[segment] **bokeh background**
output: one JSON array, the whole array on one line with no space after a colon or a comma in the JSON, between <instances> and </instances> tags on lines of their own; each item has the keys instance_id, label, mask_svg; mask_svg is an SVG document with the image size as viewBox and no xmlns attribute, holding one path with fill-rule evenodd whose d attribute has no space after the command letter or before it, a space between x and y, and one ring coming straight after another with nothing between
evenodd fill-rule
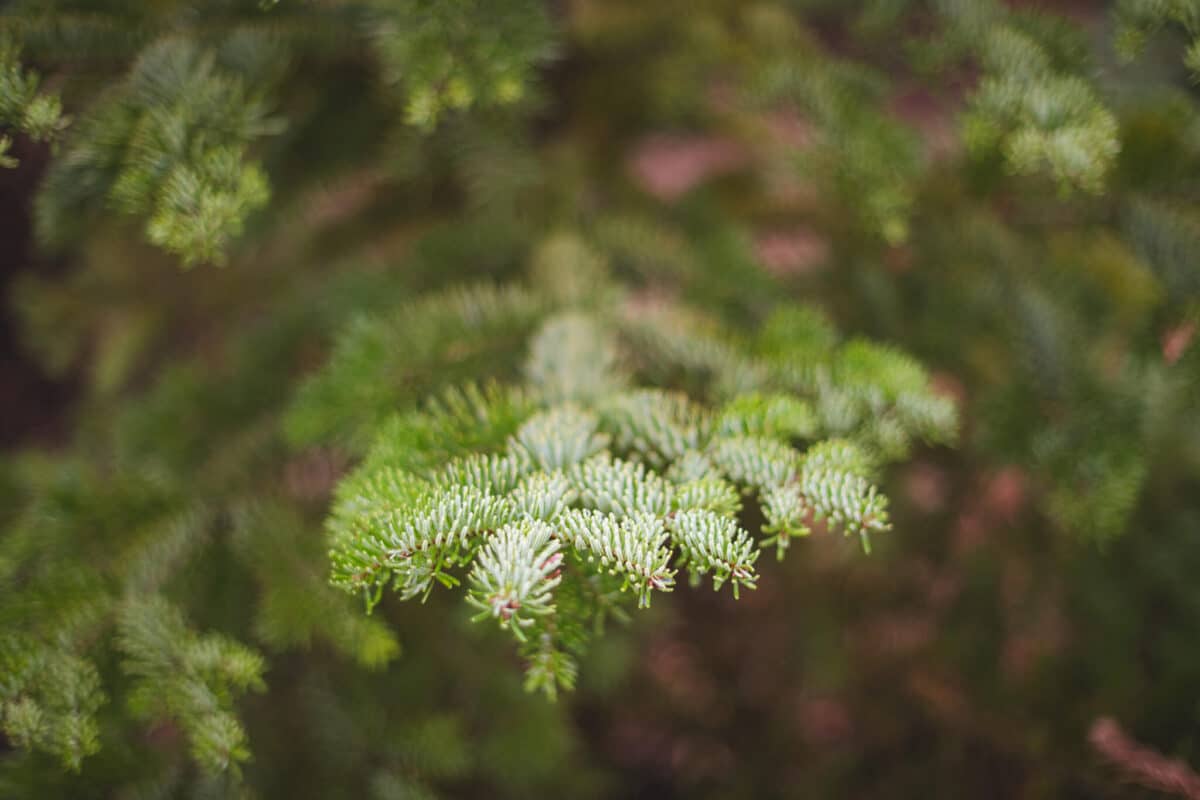
<instances>
[{"instance_id":1,"label":"bokeh background","mask_svg":"<svg viewBox=\"0 0 1200 800\"><path fill-rule=\"evenodd\" d=\"M0 795L15 797L226 797L1017 798L1200 797L1200 245L1200 107L1195 72L1200 6L1189 2L782 1L356 2L14 2L0 4L0 25L73 119L52 145L14 131L15 167L0 173L0 446L0 655L36 651L52 688L80 678L45 652L64 647L93 664L107 700L96 707L100 748L75 770L0 738ZM331 412L303 388L346 328L459 282L519 278L549 258L563 271L580 257L602 259L642 303L682 297L735 328L753 328L783 301L815 307L844 332L896 344L925 363L963 418L956 446L920 449L886 477L896 527L867 557L842 538L811 536L737 603L725 594L683 590L594 643L575 691L552 703L524 691L509 643L444 595L421 607L386 600L372 617L328 585L322 521L333 485L362 452L353 431L379 409L413 404L468 369L448 356L428 376L365 389ZM179 724L139 713L116 633L129 596L166 596L192 632L226 635L267 658L266 686L235 700L251 753L237 777L198 768ZM145 220L163 211L141 196L155 151L118 122L157 115L217 127L251 96L283 124L247 123L243 153L270 181L271 200L239 209L245 226L212 256L181 266L188 220L155 241ZM243 88L198 92L219 77Z\"/></svg>"}]
</instances>

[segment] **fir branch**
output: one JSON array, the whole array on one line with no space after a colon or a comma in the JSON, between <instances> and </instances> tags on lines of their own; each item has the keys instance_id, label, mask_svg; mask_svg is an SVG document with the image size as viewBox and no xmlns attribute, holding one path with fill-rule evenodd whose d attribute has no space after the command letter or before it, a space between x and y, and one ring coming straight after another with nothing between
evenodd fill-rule
<instances>
[{"instance_id":1,"label":"fir branch","mask_svg":"<svg viewBox=\"0 0 1200 800\"><path fill-rule=\"evenodd\" d=\"M517 515L525 518L550 522L556 521L579 496L566 476L559 472L552 473L536 473L525 478L507 497Z\"/></svg>"},{"instance_id":2,"label":"fir branch","mask_svg":"<svg viewBox=\"0 0 1200 800\"><path fill-rule=\"evenodd\" d=\"M681 562L688 570L693 584L698 583L701 575L712 572L714 591L727 581L732 585L734 596L738 596L740 587L756 588L757 574L753 566L759 553L748 533L733 520L710 511L693 509L676 513L667 520L667 528L674 543L679 547Z\"/></svg>"},{"instance_id":3,"label":"fir branch","mask_svg":"<svg viewBox=\"0 0 1200 800\"><path fill-rule=\"evenodd\" d=\"M371 25L375 50L382 63L385 78L404 92L406 121L423 130L432 130L443 115L476 106L504 106L517 102L525 93L534 69L553 55L554 47L548 16L542 3L531 0L518 0L499 7L473 0L466 4L433 0L402 0L379 5ZM487 16L489 25L463 25L463 19L479 19Z\"/></svg>"},{"instance_id":4,"label":"fir branch","mask_svg":"<svg viewBox=\"0 0 1200 800\"><path fill-rule=\"evenodd\" d=\"M964 121L964 137L969 148L978 153L1000 150L1010 170L1018 174L1048 173L1062 186L1099 194L1119 152L1118 125L1115 116L1101 102L1093 88L1081 77L1061 71L1038 41L999 16L984 29L971 32L985 73L971 101L971 107Z\"/></svg>"},{"instance_id":5,"label":"fir branch","mask_svg":"<svg viewBox=\"0 0 1200 800\"><path fill-rule=\"evenodd\" d=\"M776 440L759 437L737 436L714 440L708 451L708 457L735 483L756 488L781 485L793 481L797 473L798 452Z\"/></svg>"},{"instance_id":6,"label":"fir branch","mask_svg":"<svg viewBox=\"0 0 1200 800\"><path fill-rule=\"evenodd\" d=\"M640 607L649 606L651 590L670 591L674 582L674 571L669 568L670 552L665 545L667 533L661 520L653 514L641 512L622 518L615 515L592 509L576 509L564 513L556 523L559 534L589 561L597 561L602 569L625 578L626 584L637 595Z\"/></svg>"},{"instance_id":7,"label":"fir branch","mask_svg":"<svg viewBox=\"0 0 1200 800\"><path fill-rule=\"evenodd\" d=\"M523 424L514 436L510 445L510 452L521 455L543 470L557 470L567 468L582 462L605 447L608 441L607 437L598 432L598 420L595 415L570 406L564 406L535 415Z\"/></svg>"},{"instance_id":8,"label":"fir branch","mask_svg":"<svg viewBox=\"0 0 1200 800\"><path fill-rule=\"evenodd\" d=\"M820 441L803 454L789 445L827 422L804 400L783 391L760 391L764 384L786 385L788 375L775 364L789 359L786 343L747 370L734 364L744 356L729 342L702 346L702 362L719 368L696 374L729 392L744 375L757 389L733 396L717 414L681 393L648 388L628 389L612 349L626 337L637 342L647 329L597 313L547 311L545 323L533 333L524 371L528 389L477 391L451 415L438 405L405 414L386 424L362 466L344 482L330 519L334 584L365 594L370 608L390 577L402 599L429 593L435 581L454 587L458 568L470 568L470 602L514 632L530 662L529 685L552 692L549 682L574 679L578 651L565 634L589 615L599 619L618 608L600 588L573 599L582 604L565 611L556 600L596 579L615 579L645 607L654 591L669 591L674 585L673 557L695 582L711 574L714 586L755 587L758 546L737 521L746 494L757 499L767 521L763 529L782 555L792 537L807 534L814 519L862 535L887 528L886 501L868 481L876 464L871 452L847 440ZM901 436L916 435L914 418L895 411L900 398L928 396L928 376L903 355L857 343L829 354L821 381L838 381L859 422L870 413L888 417ZM552 355L551 332L576 341L594 363ZM689 372L697 362L693 351L671 347L657 357L679 359ZM558 542L568 546L579 558L560 564ZM363 350L363 364L391 357L379 350ZM455 442L472 443L479 449L464 455ZM539 398L550 405L537 411L529 398Z\"/></svg>"},{"instance_id":9,"label":"fir branch","mask_svg":"<svg viewBox=\"0 0 1200 800\"><path fill-rule=\"evenodd\" d=\"M0 729L20 748L40 750L55 756L70 770L79 771L83 759L99 750L99 726L94 716L106 698L100 687L100 676L92 663L64 649L48 646L28 637L8 634L0 638Z\"/></svg>"},{"instance_id":10,"label":"fir branch","mask_svg":"<svg viewBox=\"0 0 1200 800\"><path fill-rule=\"evenodd\" d=\"M526 380L534 392L548 405L567 402L591 403L611 395L622 387L625 381L617 367L618 353L611 331L586 314L571 311L549 317L531 341L525 368Z\"/></svg>"},{"instance_id":11,"label":"fir branch","mask_svg":"<svg viewBox=\"0 0 1200 800\"><path fill-rule=\"evenodd\" d=\"M560 567L562 556L552 528L543 521L531 520L504 526L491 537L476 556L470 578L472 587L467 596L469 602L484 610L479 618L495 618L521 641L526 640L524 629L532 625L535 617L554 613L553 590L561 582Z\"/></svg>"},{"instance_id":12,"label":"fir branch","mask_svg":"<svg viewBox=\"0 0 1200 800\"><path fill-rule=\"evenodd\" d=\"M446 570L457 565L463 557L460 549L476 536L496 529L511 518L511 506L502 498L490 495L472 487L455 486L431 492L407 508L386 511L362 522L352 543L339 551L334 580L355 587L367 587L380 581L380 572L389 572L395 577L397 591L406 599L429 592L435 579L450 586L458 582Z\"/></svg>"},{"instance_id":13,"label":"fir branch","mask_svg":"<svg viewBox=\"0 0 1200 800\"><path fill-rule=\"evenodd\" d=\"M62 156L52 167L38 201L39 234L45 243L61 247L77 229L79 220L100 195L119 213L146 218L146 238L181 257L186 265L207 261L223 264L229 244L240 234L247 217L266 203L269 193L264 171L246 155L253 141L278 127L269 117L264 101L238 77L219 66L213 53L186 41L168 39L146 49L112 98L94 108L76 126Z\"/></svg>"},{"instance_id":14,"label":"fir branch","mask_svg":"<svg viewBox=\"0 0 1200 800\"><path fill-rule=\"evenodd\" d=\"M586 507L624 517L639 512L646 512L659 516L667 514L673 506L672 486L643 464L616 459L607 453L602 453L574 467L569 475L581 502Z\"/></svg>"},{"instance_id":15,"label":"fir branch","mask_svg":"<svg viewBox=\"0 0 1200 800\"><path fill-rule=\"evenodd\" d=\"M818 419L810 403L793 396L775 393L768 394L752 393L734 398L723 407L716 423L717 436L757 436L787 440L810 438L818 431Z\"/></svg>"},{"instance_id":16,"label":"fir branch","mask_svg":"<svg viewBox=\"0 0 1200 800\"><path fill-rule=\"evenodd\" d=\"M118 644L124 656L124 668L135 682L130 702L136 713L147 718L172 718L187 732L194 758L209 771L236 770L249 755L245 733L232 708L234 692L263 689L262 673L264 666L261 657L236 642L214 634L200 636L187 627L181 614L161 598L152 596L128 604L120 618Z\"/></svg>"},{"instance_id":17,"label":"fir branch","mask_svg":"<svg viewBox=\"0 0 1200 800\"><path fill-rule=\"evenodd\" d=\"M20 52L17 44L4 34L0 32L0 125L18 130L36 141L51 141L58 137L68 123L68 119L63 115L61 101L57 95L39 93L40 78L36 73L23 69L19 62ZM0 166L15 167L17 162L5 154L12 141L4 136L0 141Z\"/></svg>"},{"instance_id":18,"label":"fir branch","mask_svg":"<svg viewBox=\"0 0 1200 800\"><path fill-rule=\"evenodd\" d=\"M388 314L354 320L338 337L327 365L304 384L285 421L288 436L297 443L312 443L338 437L362 449L378 426L397 406L408 407L455 383L454 377L479 381L495 373L517 341L522 341L544 314L546 300L522 287L481 284L429 294ZM476 390L469 390L460 398L442 397L441 423L473 428L480 413L502 413L486 391L481 398ZM512 408L520 408L520 397L512 397Z\"/></svg>"},{"instance_id":19,"label":"fir branch","mask_svg":"<svg viewBox=\"0 0 1200 800\"><path fill-rule=\"evenodd\" d=\"M432 482L437 486L444 489L460 486L475 489L486 494L505 494L512 490L529 470L530 466L528 459L509 454L476 454L452 461L431 477Z\"/></svg>"},{"instance_id":20,"label":"fir branch","mask_svg":"<svg viewBox=\"0 0 1200 800\"><path fill-rule=\"evenodd\" d=\"M609 396L600 407L601 427L612 436L614 449L620 452L631 452L658 466L674 461L699 448L702 441L707 437L708 419L684 394L642 389Z\"/></svg>"},{"instance_id":21,"label":"fir branch","mask_svg":"<svg viewBox=\"0 0 1200 800\"><path fill-rule=\"evenodd\" d=\"M740 494L735 486L722 478L710 476L694 479L677 485L672 498L672 507L674 511L693 510L707 510L723 516L734 517L740 512L742 505Z\"/></svg>"}]
</instances>

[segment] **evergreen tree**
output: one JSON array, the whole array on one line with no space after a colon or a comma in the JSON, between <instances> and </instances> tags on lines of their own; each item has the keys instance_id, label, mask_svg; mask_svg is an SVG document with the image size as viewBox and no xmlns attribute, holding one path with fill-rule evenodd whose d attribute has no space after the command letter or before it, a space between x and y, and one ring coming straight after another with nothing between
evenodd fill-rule
<instances>
[{"instance_id":1,"label":"evergreen tree","mask_svg":"<svg viewBox=\"0 0 1200 800\"><path fill-rule=\"evenodd\" d=\"M45 371L76 381L70 433L58 446L32 440L0 463L0 794L16 796L695 796L924 795L961 784L1006 796L1093 796L1114 774L1085 750L1092 721L1111 714L1168 754L1200 764L1189 698L1200 668L1190 643L1200 462L1197 273L1197 12L1189 2L1124 2L1063 16L990 0L912 0L659 3L432 0L13 0L0 10L0 157L8 168L44 170L33 206L40 258L64 267L20 277L7 299ZM824 533L841 531L876 552L855 557Z\"/></svg>"}]
</instances>

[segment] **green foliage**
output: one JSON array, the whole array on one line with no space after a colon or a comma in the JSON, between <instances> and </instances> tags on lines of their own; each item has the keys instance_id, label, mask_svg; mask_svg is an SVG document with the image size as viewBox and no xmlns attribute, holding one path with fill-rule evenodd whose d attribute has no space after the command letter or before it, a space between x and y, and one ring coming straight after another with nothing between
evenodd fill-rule
<instances>
[{"instance_id":1,"label":"green foliage","mask_svg":"<svg viewBox=\"0 0 1200 800\"><path fill-rule=\"evenodd\" d=\"M69 768L78 770L83 759L99 750L98 732L94 714L104 699L96 669L88 662L61 650L16 636L7 636L0 644L0 673L4 676L0 685L0 728L19 747L44 751L58 758Z\"/></svg>"},{"instance_id":2,"label":"green foliage","mask_svg":"<svg viewBox=\"0 0 1200 800\"><path fill-rule=\"evenodd\" d=\"M409 399L418 399L455 375L476 380L487 378L496 354L510 348L533 326L545 300L524 288L481 285L452 289L413 301L389 316L359 319L340 334L329 366L307 382L287 421L288 433L297 442L315 442L335 435L360 447L395 404L397 389L407 390ZM402 349L395 346L397 342L405 342Z\"/></svg>"},{"instance_id":3,"label":"green foliage","mask_svg":"<svg viewBox=\"0 0 1200 800\"><path fill-rule=\"evenodd\" d=\"M90 443L70 458L48 459L31 455L6 461L3 479L4 536L0 540L4 676L1 702L5 734L25 748L44 751L79 773L78 782L59 787L70 796L98 780L92 755L126 775L158 776L169 789L187 781L186 757L121 761L121 754L145 739L150 724L166 742L178 737L209 776L194 781L234 790L222 779L251 753L238 699L245 689L261 690L265 660L289 649L330 650L351 662L375 669L397 657L396 635L377 619L367 619L329 584L318 524L279 488L282 452L271 436L281 387L269 388L287 371L313 322L311 285L289 289L257 328L233 345L227 372L205 376L193 366L168 371L146 397L104 412L103 397L94 402L104 426L80 435ZM213 561L220 565L221 591L236 604L235 625L223 624L219 633L205 622L208 603L198 579ZM19 775L33 763L9 760L4 769L4 793L29 784ZM343 293L343 310L362 307L356 293L321 282L321 297ZM224 430L224 446L212 449L204 434Z\"/></svg>"},{"instance_id":4,"label":"green foliage","mask_svg":"<svg viewBox=\"0 0 1200 800\"><path fill-rule=\"evenodd\" d=\"M1132 59L1144 50L1150 37L1162 28L1172 27L1180 29L1191 40L1184 57L1185 64L1195 77L1200 77L1200 6L1192 0L1121 0L1116 6L1117 31L1116 38L1118 51L1125 59Z\"/></svg>"},{"instance_id":5,"label":"green foliage","mask_svg":"<svg viewBox=\"0 0 1200 800\"><path fill-rule=\"evenodd\" d=\"M548 524L534 517L522 524L507 524L489 538L476 557L471 573L471 590L468 601L484 610L480 618L492 617L499 620L502 626L511 630L519 640L525 641L523 629L532 626L538 618L555 612L551 593L561 581L559 566L562 560L558 542Z\"/></svg>"},{"instance_id":6,"label":"green foliage","mask_svg":"<svg viewBox=\"0 0 1200 800\"><path fill-rule=\"evenodd\" d=\"M967 146L978 152L999 149L1010 169L1021 175L1046 171L1062 185L1098 193L1118 153L1117 122L1111 112L1104 107L1084 79L1056 70L1049 53L1031 36L1008 25L988 31L982 43L981 61L985 74L965 122Z\"/></svg>"},{"instance_id":7,"label":"green foliage","mask_svg":"<svg viewBox=\"0 0 1200 800\"><path fill-rule=\"evenodd\" d=\"M23 348L70 388L71 408L0 464L0 792L10 797L921 796L984 774L1000 796L1093 796L1113 779L1084 745L1094 716L1111 713L1172 757L1197 763L1193 694L1198 473L1197 112L1195 15L1189 2L1070 4L1071 19L1022 4L950 0L645 3L331 0L11 0L0 9L0 123L21 154L33 135L52 138L14 177L31 177L48 156L34 214L56 261L20 276L9 299ZM557 706L526 698L507 664L513 638L533 692L578 691ZM824 531L856 536L879 552L862 560ZM230 263L229 270L171 270L174 261ZM1110 32L1125 55L1147 51L1136 65L1109 58ZM951 441L965 411L957 452L926 447ZM684 577L722 591L684 592Z\"/></svg>"},{"instance_id":8,"label":"green foliage","mask_svg":"<svg viewBox=\"0 0 1200 800\"><path fill-rule=\"evenodd\" d=\"M790 107L798 110L816 125L816 140L795 152L784 151L790 168L830 186L846 204L848 212L861 220L868 230L895 245L907 239L909 219L912 209L911 181L921 165L917 143L911 132L878 111L881 84L877 74L856 62L839 60L824 49L782 9L765 6L747 6L744 23L760 48L745 80L743 103L752 108Z\"/></svg>"},{"instance_id":9,"label":"green foliage","mask_svg":"<svg viewBox=\"0 0 1200 800\"><path fill-rule=\"evenodd\" d=\"M146 239L182 257L185 264L221 260L231 240L241 232L246 216L266 203L269 195L262 167L246 158L250 143L273 128L264 105L235 73L218 64L217 55L186 42L165 41L145 50L110 100L80 120L48 179L39 209L42 237L50 243L62 243L89 202L101 196L119 213L146 218Z\"/></svg>"},{"instance_id":10,"label":"green foliage","mask_svg":"<svg viewBox=\"0 0 1200 800\"><path fill-rule=\"evenodd\" d=\"M498 5L477 0L383 0L372 5L372 36L384 79L403 90L405 120L419 128L431 131L445 114L470 108L511 105L522 98L536 68L552 54L550 22L546 8L539 2L524 0ZM487 18L488 25L469 25L463 21Z\"/></svg>"},{"instance_id":11,"label":"green foliage","mask_svg":"<svg viewBox=\"0 0 1200 800\"><path fill-rule=\"evenodd\" d=\"M128 701L137 715L152 718L167 718L177 721L187 733L192 754L201 766L214 771L224 770L249 757L244 730L230 709L235 692L265 688L262 680L263 662L260 656L234 641L215 635L200 636L188 630L181 615L159 597L132 602L120 615L118 646L124 657L124 669L135 681Z\"/></svg>"},{"instance_id":12,"label":"green foliage","mask_svg":"<svg viewBox=\"0 0 1200 800\"><path fill-rule=\"evenodd\" d=\"M671 373L697 361L685 350L672 365L658 349L653 363L638 364L636 343L647 333L643 325L603 307L592 312L544 310L541 326L531 334L523 369L528 385L514 394L467 389L448 398L470 397L470 412L457 414L452 428L438 405L381 429L358 470L344 481L330 519L334 583L376 604L389 581L402 598L427 597L438 582L452 588L469 569L469 600L529 648L529 684L552 694L575 683L580 640L563 643L563 630L619 607L612 599L587 599L598 583L619 579L619 590L648 607L653 591L670 591L677 568L686 570L693 584L710 574L714 587L755 588L758 546L740 521L737 488L764 499L771 537L782 553L790 536L807 534L806 518L863 535L888 529L885 499L867 479L866 456L850 443L815 444L805 456L792 443L813 438L818 422L805 399L780 393L737 395L718 413L671 391L624 388L644 370ZM854 342L841 351L824 380L841 392L869 392L878 412L905 396L934 403L925 375L906 356ZM364 374L406 374L427 357L421 348L388 346L341 346L314 385L329 384L352 363ZM439 300L428 307L458 333L458 350L491 340L495 304L460 303L449 307ZM945 412L932 421L913 414L897 416L896 423L907 436L946 436L952 431L953 413ZM783 348L752 371L764 389L787 384L792 375L783 367L798 355ZM493 428L493 419L512 419L511 396L537 398L537 404L506 438ZM477 443L478 452L451 457L450 444ZM742 365L754 359L749 348L721 355ZM524 297L517 289L454 297ZM434 431L454 438L411 437L412 430ZM576 600L568 612L556 602L564 591ZM790 492L793 507L783 512L777 498Z\"/></svg>"},{"instance_id":13,"label":"green foliage","mask_svg":"<svg viewBox=\"0 0 1200 800\"><path fill-rule=\"evenodd\" d=\"M258 638L274 650L311 649L317 641L325 641L365 668L378 670L393 660L401 653L397 640L379 621L348 613L340 596L328 584L323 562L324 552L319 539L310 535L303 516L286 504L277 501L251 503L235 510L233 542L240 560L249 568L258 572L264 589L253 623Z\"/></svg>"},{"instance_id":14,"label":"green foliage","mask_svg":"<svg viewBox=\"0 0 1200 800\"><path fill-rule=\"evenodd\" d=\"M16 129L38 141L53 140L67 124L67 119L63 116L60 98L56 95L38 93L39 75L23 68L19 61L19 50L16 44L6 36L0 35L0 126ZM0 138L0 166L12 168L18 165L7 153L13 142L9 137L4 136Z\"/></svg>"},{"instance_id":15,"label":"green foliage","mask_svg":"<svg viewBox=\"0 0 1200 800\"><path fill-rule=\"evenodd\" d=\"M149 4L12 4L0 13L0 123L42 140L55 137L66 124L57 95L37 93L38 78L17 64L18 42L58 65L62 77L96 95L81 113L39 196L38 228L44 243L61 249L78 240L85 222L95 220L98 201L120 215L138 220L147 241L178 257L184 265L227 262L230 251L271 197L267 172L258 155L272 147L264 138L282 133L290 141L285 118L271 113L285 91L284 76L299 82L337 62L337 54L371 48L378 82L398 86L401 102L400 120L427 133L452 112L512 106L526 96L537 70L554 52L554 32L544 4L530 0L493 5L445 0L340 0L329 4L282 3L236 0L212 4L172 0ZM107 76L115 64L126 66L129 74L97 94L90 85L98 69ZM487 14L488 26L464 25L464 19ZM0 138L0 158L6 152L11 142Z\"/></svg>"}]
</instances>

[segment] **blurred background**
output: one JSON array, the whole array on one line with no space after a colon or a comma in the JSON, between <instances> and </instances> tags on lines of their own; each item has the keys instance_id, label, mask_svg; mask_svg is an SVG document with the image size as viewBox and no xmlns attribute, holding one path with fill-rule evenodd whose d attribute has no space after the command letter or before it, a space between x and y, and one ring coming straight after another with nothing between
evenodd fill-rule
<instances>
[{"instance_id":1,"label":"blurred background","mask_svg":"<svg viewBox=\"0 0 1200 800\"><path fill-rule=\"evenodd\" d=\"M0 797L185 797L1058 798L1200 796L1200 104L1200 5L1190 2L891 0L452 2L13 0L0 4L0 113L14 165L0 173L0 719ZM553 703L525 692L509 643L443 594L421 607L386 599L373 616L329 585L322 521L335 481L362 455L362 428L464 376L452 354L431 354L428 372L401 380L372 373L330 396L309 378L351 332L434 291L472 280L536 280L539 260L566 272L584 258L602 259L640 302L682 298L737 330L753 330L783 303L816 308L846 336L865 335L913 353L961 411L959 443L919 449L886 476L895 527L868 558L842 538L810 536L736 603L726 594L683 590L593 643L576 690ZM162 653L220 636L265 658L264 686L229 701L249 749L239 774L208 772L189 755L189 733L169 714L150 713L129 660L132 597L164 597L172 612L146 611ZM99 744L71 770L71 753L89 736ZM488 369L519 370L518 351Z\"/></svg>"}]
</instances>

